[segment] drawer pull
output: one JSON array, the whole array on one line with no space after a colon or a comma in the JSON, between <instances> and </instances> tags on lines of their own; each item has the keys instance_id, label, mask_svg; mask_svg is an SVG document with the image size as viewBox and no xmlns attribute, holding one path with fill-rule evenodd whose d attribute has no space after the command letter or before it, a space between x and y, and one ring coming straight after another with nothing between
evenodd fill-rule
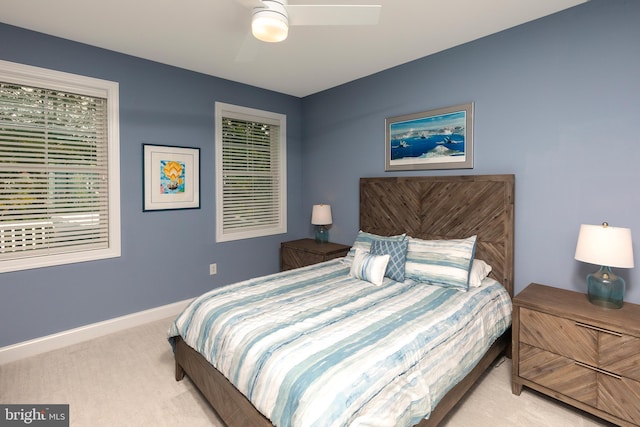
<instances>
[{"instance_id":1,"label":"drawer pull","mask_svg":"<svg viewBox=\"0 0 640 427\"><path fill-rule=\"evenodd\" d=\"M589 369L608 376L615 378L619 380L623 378L622 377L618 375L612 373L608 371L597 368L579 361L574 361L576 365Z\"/></svg>"},{"instance_id":2,"label":"drawer pull","mask_svg":"<svg viewBox=\"0 0 640 427\"><path fill-rule=\"evenodd\" d=\"M590 325L580 322L574 322L577 326L586 328L616 336L618 337L622 337L622 334L616 332L601 328Z\"/></svg>"}]
</instances>

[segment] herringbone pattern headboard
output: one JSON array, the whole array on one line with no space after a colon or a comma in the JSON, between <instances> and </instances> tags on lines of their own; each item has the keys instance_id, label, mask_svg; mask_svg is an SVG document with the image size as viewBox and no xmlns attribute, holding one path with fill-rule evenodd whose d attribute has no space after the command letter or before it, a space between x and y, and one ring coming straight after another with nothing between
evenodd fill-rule
<instances>
[{"instance_id":1,"label":"herringbone pattern headboard","mask_svg":"<svg viewBox=\"0 0 640 427\"><path fill-rule=\"evenodd\" d=\"M405 177L360 178L360 230L382 235L404 234L423 239L445 239L464 238L477 234L476 258L483 259L493 267L491 276L503 284L512 296L514 275L513 261L514 243L514 175L473 175L469 176Z\"/></svg>"}]
</instances>

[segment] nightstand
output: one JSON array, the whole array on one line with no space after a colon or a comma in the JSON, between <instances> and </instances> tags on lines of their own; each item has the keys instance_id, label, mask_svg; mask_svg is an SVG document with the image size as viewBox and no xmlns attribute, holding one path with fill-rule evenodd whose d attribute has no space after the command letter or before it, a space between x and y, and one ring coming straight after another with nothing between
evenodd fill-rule
<instances>
[{"instance_id":1,"label":"nightstand","mask_svg":"<svg viewBox=\"0 0 640 427\"><path fill-rule=\"evenodd\" d=\"M513 351L512 392L518 396L525 386L619 425L626 426L640 425L640 305L625 302L621 309L606 309L590 304L585 294L536 284L531 284L513 299L513 328L512 339Z\"/></svg>"},{"instance_id":2,"label":"nightstand","mask_svg":"<svg viewBox=\"0 0 640 427\"><path fill-rule=\"evenodd\" d=\"M315 240L309 238L290 241L281 243L280 254L280 270L283 271L314 264L345 256L349 252L350 246L329 242L320 244L315 242Z\"/></svg>"}]
</instances>

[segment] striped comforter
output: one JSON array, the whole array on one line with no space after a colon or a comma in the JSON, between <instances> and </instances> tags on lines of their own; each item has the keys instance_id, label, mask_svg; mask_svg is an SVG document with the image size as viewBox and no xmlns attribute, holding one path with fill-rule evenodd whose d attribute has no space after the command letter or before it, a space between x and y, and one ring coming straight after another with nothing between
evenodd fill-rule
<instances>
[{"instance_id":1,"label":"striped comforter","mask_svg":"<svg viewBox=\"0 0 640 427\"><path fill-rule=\"evenodd\" d=\"M219 370L276 426L410 426L427 417L444 394L472 369L488 348L511 324L511 301L506 291L493 279L485 279L485 286L465 292L408 281L401 283L385 278L381 287L349 277L350 260L346 258L245 281L215 289L197 298L176 318L169 331L170 339L179 335Z\"/></svg>"}]
</instances>

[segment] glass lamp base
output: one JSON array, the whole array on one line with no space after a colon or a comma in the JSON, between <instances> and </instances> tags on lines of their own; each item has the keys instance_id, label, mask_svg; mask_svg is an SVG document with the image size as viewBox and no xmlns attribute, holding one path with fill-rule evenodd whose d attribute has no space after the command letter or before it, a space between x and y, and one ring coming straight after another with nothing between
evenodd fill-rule
<instances>
[{"instance_id":1,"label":"glass lamp base","mask_svg":"<svg viewBox=\"0 0 640 427\"><path fill-rule=\"evenodd\" d=\"M319 244L328 242L328 229L327 227L323 225L318 225L320 226L316 226L315 235L315 239L316 243L320 243Z\"/></svg>"},{"instance_id":2,"label":"glass lamp base","mask_svg":"<svg viewBox=\"0 0 640 427\"><path fill-rule=\"evenodd\" d=\"M610 267L602 266L598 272L587 275L588 294L588 298L591 303L598 306L614 309L620 309L623 305L623 298L625 290L625 281L620 277L616 275L611 271Z\"/></svg>"}]
</instances>

